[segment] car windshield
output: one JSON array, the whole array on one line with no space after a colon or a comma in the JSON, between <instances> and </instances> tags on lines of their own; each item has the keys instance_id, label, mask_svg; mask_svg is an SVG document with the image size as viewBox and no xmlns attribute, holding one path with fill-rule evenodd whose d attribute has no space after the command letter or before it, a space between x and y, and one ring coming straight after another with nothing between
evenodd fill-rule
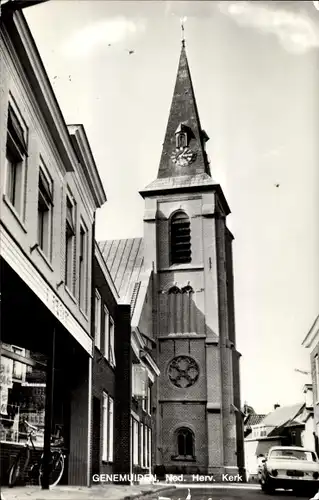
<instances>
[{"instance_id":1,"label":"car windshield","mask_svg":"<svg viewBox=\"0 0 319 500\"><path fill-rule=\"evenodd\" d=\"M273 459L300 460L316 462L317 461L316 456L313 452L304 450L286 449L277 449L279 450L274 450L270 452L269 458Z\"/></svg>"}]
</instances>

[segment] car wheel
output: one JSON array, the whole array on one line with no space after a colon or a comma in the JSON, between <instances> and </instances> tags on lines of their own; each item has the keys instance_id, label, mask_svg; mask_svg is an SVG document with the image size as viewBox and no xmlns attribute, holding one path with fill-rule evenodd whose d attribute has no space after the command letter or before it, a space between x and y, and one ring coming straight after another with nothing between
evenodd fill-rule
<instances>
[{"instance_id":1,"label":"car wheel","mask_svg":"<svg viewBox=\"0 0 319 500\"><path fill-rule=\"evenodd\" d=\"M273 494L275 490L274 489L269 479L267 477L266 479L262 478L261 479L261 488L264 493L269 494Z\"/></svg>"}]
</instances>

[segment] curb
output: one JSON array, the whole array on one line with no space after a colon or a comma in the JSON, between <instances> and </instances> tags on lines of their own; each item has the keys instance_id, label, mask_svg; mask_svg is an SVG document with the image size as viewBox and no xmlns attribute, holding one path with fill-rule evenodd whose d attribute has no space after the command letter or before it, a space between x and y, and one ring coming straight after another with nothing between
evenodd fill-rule
<instances>
[{"instance_id":1,"label":"curb","mask_svg":"<svg viewBox=\"0 0 319 500\"><path fill-rule=\"evenodd\" d=\"M149 498L154 498L154 496L159 495L163 493L167 493L170 492L175 491L176 487L177 486L170 486L168 487L164 487L156 491L152 490L148 490L143 492L132 495L126 496L122 499L125 500L136 500L140 499L145 498L146 495L150 495Z\"/></svg>"}]
</instances>

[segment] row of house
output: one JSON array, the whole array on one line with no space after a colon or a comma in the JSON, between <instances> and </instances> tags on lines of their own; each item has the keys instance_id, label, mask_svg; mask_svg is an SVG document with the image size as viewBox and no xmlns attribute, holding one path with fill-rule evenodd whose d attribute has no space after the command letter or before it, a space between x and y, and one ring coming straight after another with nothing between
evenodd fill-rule
<instances>
[{"instance_id":1,"label":"row of house","mask_svg":"<svg viewBox=\"0 0 319 500\"><path fill-rule=\"evenodd\" d=\"M13 1L2 3L0 49L0 109L1 219L0 223L1 287L1 398L0 403L1 483L7 483L10 464L27 439L25 420L39 428L34 442L38 450L42 449L47 434L60 435L67 451L67 461L62 483L90 485L93 473L126 473L151 470L153 443L153 419L152 387L159 372L152 355L155 341L140 334L141 304L135 303L136 283L145 291L139 294L139 301L143 300L151 287L151 276L138 276L140 263L136 246L134 265L126 267L121 276L122 286L116 286L104 259L105 245L99 246L95 238L96 211L106 202L106 196L84 127L66 124L22 10L41 1Z\"/></svg>"},{"instance_id":2,"label":"row of house","mask_svg":"<svg viewBox=\"0 0 319 500\"><path fill-rule=\"evenodd\" d=\"M245 467L249 480L257 480L257 459L259 455L267 456L270 448L274 446L302 446L313 451L317 451L317 442L314 430L314 416L312 384L305 384L303 391L303 401L299 403L286 406L281 406L275 403L273 411L266 415L256 413L253 408L244 408L245 417L244 422Z\"/></svg>"},{"instance_id":3,"label":"row of house","mask_svg":"<svg viewBox=\"0 0 319 500\"><path fill-rule=\"evenodd\" d=\"M310 371L302 372L306 375L311 374L311 382L304 385L303 393L304 397L302 402L293 405L281 407L278 404L274 405L274 410L267 415L256 413L253 408L245 404L243 408L244 417L244 432L245 466L249 478L257 478L257 457L262 454L266 456L270 448L277 445L286 446L301 446L314 451L319 455L319 314L302 342L302 346L310 350Z\"/></svg>"}]
</instances>

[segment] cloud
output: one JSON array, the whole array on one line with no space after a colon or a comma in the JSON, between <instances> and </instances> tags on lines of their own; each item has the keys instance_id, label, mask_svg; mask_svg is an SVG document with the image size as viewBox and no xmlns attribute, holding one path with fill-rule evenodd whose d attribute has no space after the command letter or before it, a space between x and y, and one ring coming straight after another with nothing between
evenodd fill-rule
<instances>
[{"instance_id":1,"label":"cloud","mask_svg":"<svg viewBox=\"0 0 319 500\"><path fill-rule=\"evenodd\" d=\"M239 25L251 27L265 34L272 34L276 36L283 47L288 51L297 54L301 54L315 48L319 47L319 27L304 13L290 11L258 2L241 1L237 2L227 2L218 2L218 7L220 11L234 19Z\"/></svg>"},{"instance_id":2,"label":"cloud","mask_svg":"<svg viewBox=\"0 0 319 500\"><path fill-rule=\"evenodd\" d=\"M71 36L63 47L63 51L69 56L83 56L90 55L97 47L116 44L129 39L145 31L145 24L144 20L133 21L122 17L117 17L115 18L102 20L91 24L76 32Z\"/></svg>"}]
</instances>

